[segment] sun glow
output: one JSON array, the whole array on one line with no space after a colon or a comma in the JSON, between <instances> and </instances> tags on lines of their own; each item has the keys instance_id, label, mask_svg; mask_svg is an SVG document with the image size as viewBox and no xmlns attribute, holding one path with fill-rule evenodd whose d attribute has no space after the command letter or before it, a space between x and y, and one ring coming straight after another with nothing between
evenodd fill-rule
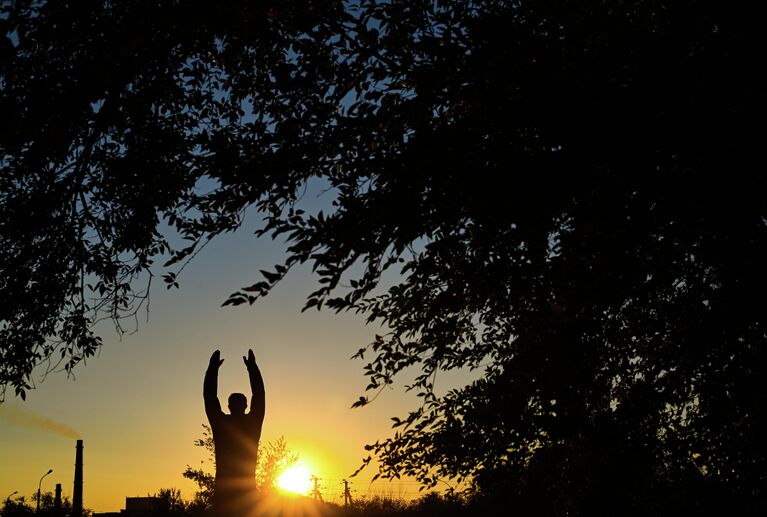
<instances>
[{"instance_id":1,"label":"sun glow","mask_svg":"<svg viewBox=\"0 0 767 517\"><path fill-rule=\"evenodd\" d=\"M277 486L284 491L307 495L311 487L311 476L307 468L302 465L296 465L284 471L277 479Z\"/></svg>"}]
</instances>

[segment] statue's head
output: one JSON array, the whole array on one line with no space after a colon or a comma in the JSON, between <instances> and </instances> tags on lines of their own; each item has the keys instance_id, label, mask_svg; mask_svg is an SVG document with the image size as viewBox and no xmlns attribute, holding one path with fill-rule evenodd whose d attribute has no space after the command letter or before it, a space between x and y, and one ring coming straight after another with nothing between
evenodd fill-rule
<instances>
[{"instance_id":1,"label":"statue's head","mask_svg":"<svg viewBox=\"0 0 767 517\"><path fill-rule=\"evenodd\" d=\"M247 406L247 399L245 395L241 393L232 393L228 399L228 406L231 414L236 415L240 415L244 414Z\"/></svg>"}]
</instances>

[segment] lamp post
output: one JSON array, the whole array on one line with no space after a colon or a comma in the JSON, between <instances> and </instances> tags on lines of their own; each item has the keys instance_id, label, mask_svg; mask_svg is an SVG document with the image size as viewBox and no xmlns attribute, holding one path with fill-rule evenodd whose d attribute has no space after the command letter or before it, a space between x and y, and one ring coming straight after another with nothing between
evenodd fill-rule
<instances>
[{"instance_id":1,"label":"lamp post","mask_svg":"<svg viewBox=\"0 0 767 517\"><path fill-rule=\"evenodd\" d=\"M39 513L40 502L41 490L41 485L43 478L52 473L54 471L51 469L49 469L48 472L41 477L39 482L37 494L37 498L36 513Z\"/></svg>"},{"instance_id":2,"label":"lamp post","mask_svg":"<svg viewBox=\"0 0 767 517\"><path fill-rule=\"evenodd\" d=\"M4 504L5 504L5 510L3 511L7 512L8 510L8 506L10 503L10 498L14 495L18 493L18 491L14 491L6 497Z\"/></svg>"}]
</instances>

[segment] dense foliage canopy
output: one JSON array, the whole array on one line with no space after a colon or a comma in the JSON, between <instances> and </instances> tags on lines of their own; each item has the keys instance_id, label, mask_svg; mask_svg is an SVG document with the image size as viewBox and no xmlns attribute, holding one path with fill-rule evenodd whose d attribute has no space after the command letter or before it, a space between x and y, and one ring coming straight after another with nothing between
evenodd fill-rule
<instances>
[{"instance_id":1,"label":"dense foliage canopy","mask_svg":"<svg viewBox=\"0 0 767 517\"><path fill-rule=\"evenodd\" d=\"M261 234L289 239L285 262L230 297L226 304L253 303L298 264L311 263L320 282L306 306L361 313L388 330L357 355L368 356L369 390L381 389L409 366L422 372L411 387L424 400L421 409L395 420L395 435L371 445L384 476L413 475L428 485L443 479L468 479L479 494L502 494L543 514L656 514L739 502L745 511L763 509L767 498L766 393L767 345L762 298L767 260L767 209L765 195L765 9L761 2L641 1L575 1L143 2L0 2L0 165L0 382L23 394L35 365L60 356L70 369L101 344L90 328L98 319L130 317L147 294L147 280L160 273L171 287L178 271L210 237L237 228L244 208L256 205L265 218ZM336 195L330 213L312 214L301 211L300 192L317 179ZM480 369L480 380L439 397L433 391L436 373L457 368ZM160 222L180 232L190 246L172 250ZM381 273L392 267L401 280L381 292Z\"/></svg>"}]
</instances>

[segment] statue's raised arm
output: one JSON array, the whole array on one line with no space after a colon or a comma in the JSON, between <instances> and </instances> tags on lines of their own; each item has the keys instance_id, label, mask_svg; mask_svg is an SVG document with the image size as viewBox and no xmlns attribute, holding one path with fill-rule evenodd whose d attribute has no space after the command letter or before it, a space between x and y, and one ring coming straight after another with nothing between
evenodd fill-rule
<instances>
[{"instance_id":1,"label":"statue's raised arm","mask_svg":"<svg viewBox=\"0 0 767 517\"><path fill-rule=\"evenodd\" d=\"M253 351L249 350L247 357L243 356L243 360L246 366L248 371L252 394L251 405L249 414L256 418L259 422L263 422L265 411L265 391L263 379L260 371L257 365Z\"/></svg>"},{"instance_id":2,"label":"statue's raised arm","mask_svg":"<svg viewBox=\"0 0 767 517\"><path fill-rule=\"evenodd\" d=\"M223 359L220 359L220 351L216 350L212 355L210 359L209 365L204 378L203 395L206 414L209 420L223 414L217 394L217 385L219 368L223 362Z\"/></svg>"}]
</instances>

